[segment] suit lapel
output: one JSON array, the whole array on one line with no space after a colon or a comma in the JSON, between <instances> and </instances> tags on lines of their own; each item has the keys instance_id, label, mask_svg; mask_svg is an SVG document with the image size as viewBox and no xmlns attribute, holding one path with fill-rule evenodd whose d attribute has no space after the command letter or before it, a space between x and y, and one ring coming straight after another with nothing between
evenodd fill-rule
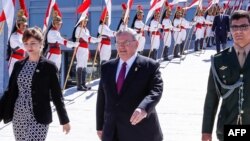
<instances>
[{"instance_id":1,"label":"suit lapel","mask_svg":"<svg viewBox=\"0 0 250 141\"><path fill-rule=\"evenodd\" d=\"M114 92L115 90L116 94L117 97L118 94L116 86L116 72L118 67L119 59L116 59L113 63L111 67L110 66L111 71L109 72L113 72L110 74L113 74L109 77L112 77L109 79L113 80L111 82L113 83L110 84L111 88L115 88Z\"/></svg>"},{"instance_id":2,"label":"suit lapel","mask_svg":"<svg viewBox=\"0 0 250 141\"><path fill-rule=\"evenodd\" d=\"M126 90L129 85L133 80L133 79L137 79L135 78L137 73L140 71L140 67L139 62L140 64L140 59L139 55L138 55L135 60L130 69L124 81L121 91L120 95L124 95L123 94Z\"/></svg>"}]
</instances>

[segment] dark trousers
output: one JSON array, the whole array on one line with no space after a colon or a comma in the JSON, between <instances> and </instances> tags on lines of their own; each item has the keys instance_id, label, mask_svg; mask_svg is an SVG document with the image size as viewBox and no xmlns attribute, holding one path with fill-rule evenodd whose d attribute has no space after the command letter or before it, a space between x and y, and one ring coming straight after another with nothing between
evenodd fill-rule
<instances>
[{"instance_id":1,"label":"dark trousers","mask_svg":"<svg viewBox=\"0 0 250 141\"><path fill-rule=\"evenodd\" d=\"M218 34L217 36L216 34L216 47L217 53L220 52L221 49L220 44L222 44L222 49L224 50L226 47L227 40L227 36L225 35Z\"/></svg>"}]
</instances>

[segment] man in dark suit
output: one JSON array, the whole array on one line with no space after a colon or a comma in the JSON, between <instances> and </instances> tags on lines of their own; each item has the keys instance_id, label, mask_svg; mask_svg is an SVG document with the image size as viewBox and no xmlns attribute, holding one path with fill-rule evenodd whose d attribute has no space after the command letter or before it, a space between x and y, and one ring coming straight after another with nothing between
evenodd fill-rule
<instances>
[{"instance_id":1,"label":"man in dark suit","mask_svg":"<svg viewBox=\"0 0 250 141\"><path fill-rule=\"evenodd\" d=\"M220 97L222 98L222 102L218 116L217 127L216 134L217 132L217 137L220 141L224 141L224 132L224 125L234 125L238 124L246 125L250 125L250 94L250 57L249 53L250 47L250 16L248 12L240 10L233 13L230 20L230 27L231 31L234 41L234 46L214 55L211 60L211 68L208 83L207 92L205 100L204 109L202 129L202 141L212 141L212 134L215 117L219 104Z\"/></svg>"},{"instance_id":2,"label":"man in dark suit","mask_svg":"<svg viewBox=\"0 0 250 141\"><path fill-rule=\"evenodd\" d=\"M120 58L115 59L103 64L101 72L101 77L98 91L96 116L97 124L97 134L102 141L162 141L163 137L157 114L155 107L161 98L163 89L163 83L159 69L159 64L155 61L137 54L138 41L136 39L136 34L130 29L126 29L118 32L116 36L116 46Z\"/></svg>"},{"instance_id":3,"label":"man in dark suit","mask_svg":"<svg viewBox=\"0 0 250 141\"><path fill-rule=\"evenodd\" d=\"M220 14L216 16L215 17L213 23L212 30L215 34L216 42L216 47L217 53L220 52L220 44L222 44L222 48L225 49L227 41L227 37L230 31L229 24L229 16L224 14L224 8L221 8L220 10Z\"/></svg>"}]
</instances>

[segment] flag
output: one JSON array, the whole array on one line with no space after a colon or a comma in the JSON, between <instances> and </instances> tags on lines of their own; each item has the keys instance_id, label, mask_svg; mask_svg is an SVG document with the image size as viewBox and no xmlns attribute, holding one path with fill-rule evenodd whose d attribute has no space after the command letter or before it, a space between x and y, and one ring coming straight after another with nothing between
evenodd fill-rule
<instances>
[{"instance_id":1,"label":"flag","mask_svg":"<svg viewBox=\"0 0 250 141\"><path fill-rule=\"evenodd\" d=\"M200 10L202 7L202 0L193 0L189 6L182 8L186 10L191 8L195 6L199 6Z\"/></svg>"},{"instance_id":2,"label":"flag","mask_svg":"<svg viewBox=\"0 0 250 141\"><path fill-rule=\"evenodd\" d=\"M110 26L111 22L111 5L112 1L110 0L105 0L106 5L106 9L109 16L108 22L108 26Z\"/></svg>"},{"instance_id":3,"label":"flag","mask_svg":"<svg viewBox=\"0 0 250 141\"><path fill-rule=\"evenodd\" d=\"M77 26L80 22L81 20L82 22L83 18L84 20L87 15L91 2L91 0L83 0L83 3L78 7L76 12L78 13L82 13L81 16L78 21L76 25L74 26Z\"/></svg>"},{"instance_id":4,"label":"flag","mask_svg":"<svg viewBox=\"0 0 250 141\"><path fill-rule=\"evenodd\" d=\"M10 36L13 25L14 18L15 6L15 0L2 0L3 10L1 14L1 19L0 17L1 21L0 22L6 21L8 28L8 39ZM6 15L7 13L7 17Z\"/></svg>"},{"instance_id":5,"label":"flag","mask_svg":"<svg viewBox=\"0 0 250 141\"><path fill-rule=\"evenodd\" d=\"M147 23L148 19L152 16L155 10L161 8L163 5L165 1L166 0L151 0L150 4L150 8L147 15L145 23Z\"/></svg>"},{"instance_id":6,"label":"flag","mask_svg":"<svg viewBox=\"0 0 250 141\"><path fill-rule=\"evenodd\" d=\"M125 21L129 15L129 11L131 10L133 4L133 0L128 0L127 2L127 6L126 11L124 17Z\"/></svg>"},{"instance_id":7,"label":"flag","mask_svg":"<svg viewBox=\"0 0 250 141\"><path fill-rule=\"evenodd\" d=\"M56 0L50 0L49 3L48 7L46 11L45 19L44 20L43 31L44 33L47 29L50 16L53 6L54 7Z\"/></svg>"},{"instance_id":8,"label":"flag","mask_svg":"<svg viewBox=\"0 0 250 141\"><path fill-rule=\"evenodd\" d=\"M20 8L24 10L24 14L28 19L28 12L25 4L25 0L19 0L20 6Z\"/></svg>"},{"instance_id":9,"label":"flag","mask_svg":"<svg viewBox=\"0 0 250 141\"><path fill-rule=\"evenodd\" d=\"M92 0L83 0L82 4L78 7L76 12L79 14L79 13L83 13L85 11L90 7L91 1Z\"/></svg>"},{"instance_id":10,"label":"flag","mask_svg":"<svg viewBox=\"0 0 250 141\"><path fill-rule=\"evenodd\" d=\"M206 9L209 9L215 4L219 3L219 0L210 0L208 4L208 8Z\"/></svg>"},{"instance_id":11,"label":"flag","mask_svg":"<svg viewBox=\"0 0 250 141\"><path fill-rule=\"evenodd\" d=\"M170 4L170 5L174 5L179 3L180 2L187 2L187 0L173 0Z\"/></svg>"}]
</instances>

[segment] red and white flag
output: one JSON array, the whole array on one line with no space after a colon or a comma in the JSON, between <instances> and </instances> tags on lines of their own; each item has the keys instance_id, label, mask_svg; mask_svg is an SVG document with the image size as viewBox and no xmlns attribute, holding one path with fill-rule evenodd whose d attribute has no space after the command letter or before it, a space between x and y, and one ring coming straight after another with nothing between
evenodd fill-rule
<instances>
[{"instance_id":1,"label":"red and white flag","mask_svg":"<svg viewBox=\"0 0 250 141\"><path fill-rule=\"evenodd\" d=\"M124 19L127 19L129 15L129 11L131 10L134 0L128 0L127 3L127 7L124 17Z\"/></svg>"},{"instance_id":2,"label":"red and white flag","mask_svg":"<svg viewBox=\"0 0 250 141\"><path fill-rule=\"evenodd\" d=\"M195 6L199 6L200 10L202 7L202 0L193 0L189 6L182 8L186 10L191 8Z\"/></svg>"},{"instance_id":3,"label":"red and white flag","mask_svg":"<svg viewBox=\"0 0 250 141\"><path fill-rule=\"evenodd\" d=\"M211 8L213 5L219 3L219 0L210 0L208 4L208 8L207 9Z\"/></svg>"},{"instance_id":4,"label":"red and white flag","mask_svg":"<svg viewBox=\"0 0 250 141\"><path fill-rule=\"evenodd\" d=\"M47 30L48 26L49 19L51 14L52 9L56 2L56 0L50 0L49 3L48 7L46 11L45 20L44 18L43 32L45 32Z\"/></svg>"},{"instance_id":5,"label":"red and white flag","mask_svg":"<svg viewBox=\"0 0 250 141\"><path fill-rule=\"evenodd\" d=\"M187 0L173 0L170 4L170 5L174 5L179 3L180 2L187 2Z\"/></svg>"},{"instance_id":6,"label":"red and white flag","mask_svg":"<svg viewBox=\"0 0 250 141\"><path fill-rule=\"evenodd\" d=\"M110 0L105 0L107 11L107 12L109 16L108 22L108 26L110 26L111 22L111 9L112 1Z\"/></svg>"},{"instance_id":7,"label":"red and white flag","mask_svg":"<svg viewBox=\"0 0 250 141\"><path fill-rule=\"evenodd\" d=\"M24 14L27 18L29 15L25 4L25 0L19 0L20 6L20 8L24 10Z\"/></svg>"},{"instance_id":8,"label":"red and white flag","mask_svg":"<svg viewBox=\"0 0 250 141\"><path fill-rule=\"evenodd\" d=\"M82 22L83 18L84 20L87 15L91 2L91 0L83 0L82 4L78 7L76 12L79 14L81 13L81 16L78 21L76 25L77 26L81 20Z\"/></svg>"},{"instance_id":9,"label":"red and white flag","mask_svg":"<svg viewBox=\"0 0 250 141\"><path fill-rule=\"evenodd\" d=\"M149 19L153 14L156 9L158 9L162 7L165 1L166 0L151 0L150 4L150 8L147 15L145 23L147 23L147 22Z\"/></svg>"},{"instance_id":10,"label":"red and white flag","mask_svg":"<svg viewBox=\"0 0 250 141\"><path fill-rule=\"evenodd\" d=\"M6 21L8 28L8 39L10 36L13 25L14 18L15 6L15 0L2 0L3 10L1 14L0 21L1 22L2 22Z\"/></svg>"}]
</instances>

